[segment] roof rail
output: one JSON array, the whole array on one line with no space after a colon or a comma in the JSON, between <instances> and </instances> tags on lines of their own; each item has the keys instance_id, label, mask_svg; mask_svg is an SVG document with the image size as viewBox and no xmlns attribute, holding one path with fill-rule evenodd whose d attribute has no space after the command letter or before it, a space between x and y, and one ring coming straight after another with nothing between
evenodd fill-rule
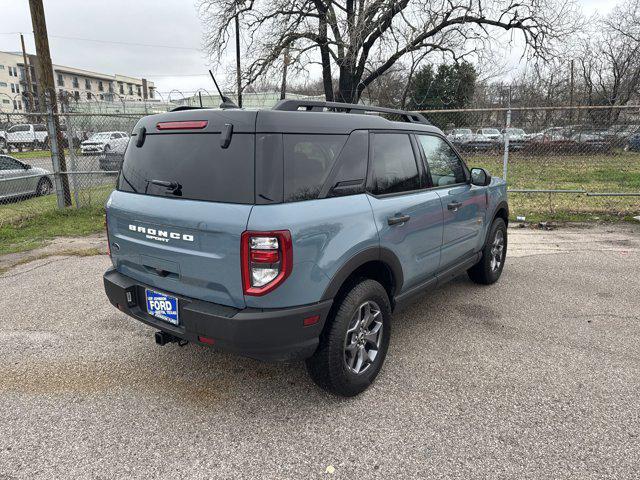
<instances>
[{"instance_id":1,"label":"roof rail","mask_svg":"<svg viewBox=\"0 0 640 480\"><path fill-rule=\"evenodd\" d=\"M179 111L189 110L204 109L204 107L197 106L193 106L181 105L170 110L170 112L174 112Z\"/></svg>"},{"instance_id":2,"label":"roof rail","mask_svg":"<svg viewBox=\"0 0 640 480\"><path fill-rule=\"evenodd\" d=\"M337 102L291 99L285 99L278 102L273 108L273 110L290 111L310 111L319 112L328 111L349 113L362 114L369 112L384 113L402 116L407 122L414 123L431 124L422 114L415 112L410 112L402 110L358 104L354 104Z\"/></svg>"}]
</instances>

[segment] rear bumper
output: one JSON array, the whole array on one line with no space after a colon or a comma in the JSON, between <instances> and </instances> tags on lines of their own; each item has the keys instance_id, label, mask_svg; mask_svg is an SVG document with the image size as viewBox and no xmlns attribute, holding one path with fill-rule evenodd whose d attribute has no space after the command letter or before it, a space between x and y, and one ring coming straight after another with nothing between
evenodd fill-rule
<instances>
[{"instance_id":1,"label":"rear bumper","mask_svg":"<svg viewBox=\"0 0 640 480\"><path fill-rule=\"evenodd\" d=\"M198 337L203 336L214 340L213 348L261 360L273 361L305 359L311 356L317 348L320 335L333 300L304 306L282 309L239 309L172 294L178 298L179 305L178 310L180 324L175 326L151 316L146 312L145 288L152 288L118 272L113 268L104 273L105 292L111 303L125 313L153 327L185 340L199 342ZM319 314L320 320L312 326L303 326L303 320ZM131 301L126 298L129 292Z\"/></svg>"}]
</instances>

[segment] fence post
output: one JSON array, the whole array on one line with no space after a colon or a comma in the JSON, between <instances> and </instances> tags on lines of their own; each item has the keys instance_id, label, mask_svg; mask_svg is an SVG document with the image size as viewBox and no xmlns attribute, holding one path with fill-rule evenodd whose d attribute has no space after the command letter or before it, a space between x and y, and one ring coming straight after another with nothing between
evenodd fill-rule
<instances>
[{"instance_id":1,"label":"fence post","mask_svg":"<svg viewBox=\"0 0 640 480\"><path fill-rule=\"evenodd\" d=\"M69 149L71 172L77 172L77 160L74 142L75 137L76 139L75 131L73 127L72 119L67 110L66 120ZM73 192L76 208L80 208L79 196L77 182L77 174L73 174L71 180Z\"/></svg>"},{"instance_id":2,"label":"fence post","mask_svg":"<svg viewBox=\"0 0 640 480\"><path fill-rule=\"evenodd\" d=\"M503 168L503 180L507 181L507 175L509 155L509 130L511 122L511 108L507 109L506 119L506 123L504 139L504 145Z\"/></svg>"},{"instance_id":3,"label":"fence post","mask_svg":"<svg viewBox=\"0 0 640 480\"><path fill-rule=\"evenodd\" d=\"M56 192L57 202L58 209L62 209L66 208L65 195L60 172L60 163L58 139L59 138L52 108L50 102L47 102L47 120L49 135L49 139L54 179L54 184Z\"/></svg>"}]
</instances>

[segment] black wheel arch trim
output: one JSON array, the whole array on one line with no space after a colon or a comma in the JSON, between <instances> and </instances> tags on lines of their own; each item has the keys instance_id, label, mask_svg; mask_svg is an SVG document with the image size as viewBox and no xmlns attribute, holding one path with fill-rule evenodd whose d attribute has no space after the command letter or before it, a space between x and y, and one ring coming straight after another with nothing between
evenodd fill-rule
<instances>
[{"instance_id":1,"label":"black wheel arch trim","mask_svg":"<svg viewBox=\"0 0 640 480\"><path fill-rule=\"evenodd\" d=\"M365 264L372 261L380 261L386 264L390 269L394 281L395 293L400 292L404 280L402 267L400 261L392 251L383 247L376 246L368 248L357 253L341 266L339 270L336 272L327 286L322 296L321 301L331 299L335 297L342 286L349 276L360 267Z\"/></svg>"},{"instance_id":2,"label":"black wheel arch trim","mask_svg":"<svg viewBox=\"0 0 640 480\"><path fill-rule=\"evenodd\" d=\"M501 210L505 210L507 219L505 222L508 226L509 207L508 204L506 200L501 200L494 209L492 221L493 224L493 222L497 216L499 211Z\"/></svg>"}]
</instances>

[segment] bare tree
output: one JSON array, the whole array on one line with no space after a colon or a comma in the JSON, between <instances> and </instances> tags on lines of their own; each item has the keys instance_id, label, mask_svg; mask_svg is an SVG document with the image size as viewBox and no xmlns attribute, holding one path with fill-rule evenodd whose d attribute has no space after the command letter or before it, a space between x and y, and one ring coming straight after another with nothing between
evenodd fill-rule
<instances>
[{"instance_id":1,"label":"bare tree","mask_svg":"<svg viewBox=\"0 0 640 480\"><path fill-rule=\"evenodd\" d=\"M200 0L199 11L206 30L205 45L211 55L220 60L231 35L234 15L240 15L246 43L244 81L248 84L282 66L283 52L288 47L292 57L289 69L294 65L304 72L316 64L320 66L325 94L328 100L335 99L348 102L358 101L364 89L408 55L417 52L424 56L436 52L443 53L456 60L488 46L498 30L515 32L532 56L546 57L552 53L554 41L570 31L575 12L574 0ZM334 71L337 75L337 89L334 83Z\"/></svg>"},{"instance_id":2,"label":"bare tree","mask_svg":"<svg viewBox=\"0 0 640 480\"><path fill-rule=\"evenodd\" d=\"M595 20L593 29L585 39L578 59L583 83L584 94L589 105L610 105L614 106L625 105L636 96L640 95L640 5L637 0L627 0L620 4L605 18ZM611 114L617 117L620 109L612 109ZM616 121L615 117L608 121Z\"/></svg>"}]
</instances>

